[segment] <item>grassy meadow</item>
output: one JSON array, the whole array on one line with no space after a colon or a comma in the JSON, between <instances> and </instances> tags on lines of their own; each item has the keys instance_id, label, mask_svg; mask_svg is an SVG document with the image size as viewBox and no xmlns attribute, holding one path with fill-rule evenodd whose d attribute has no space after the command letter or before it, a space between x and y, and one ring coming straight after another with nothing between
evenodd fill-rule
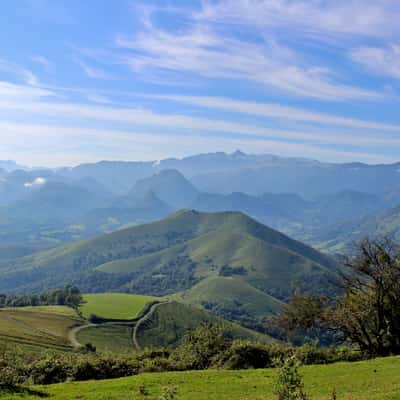
<instances>
[{"instance_id":1,"label":"grassy meadow","mask_svg":"<svg viewBox=\"0 0 400 400\"><path fill-rule=\"evenodd\" d=\"M113 352L122 353L134 350L132 339L132 333L133 329L131 326L109 325L104 326L95 326L84 329L77 334L78 341L82 344L90 343L95 346L98 352Z\"/></svg>"},{"instance_id":2,"label":"grassy meadow","mask_svg":"<svg viewBox=\"0 0 400 400\"><path fill-rule=\"evenodd\" d=\"M118 293L102 293L100 294L87 294L83 295L84 302L80 308L83 316L87 318L92 314L102 318L128 320L137 317L140 312L144 308L146 304L157 299L156 297L139 295L134 295Z\"/></svg>"},{"instance_id":3,"label":"grassy meadow","mask_svg":"<svg viewBox=\"0 0 400 400\"><path fill-rule=\"evenodd\" d=\"M272 369L265 370L227 371L215 370L184 372L144 374L128 378L104 381L73 383L67 383L44 387L37 386L33 388L47 397L62 400L124 400L143 399L156 400L160 399L164 387L177 388L177 399L184 400L275 400L274 388L276 371ZM337 391L337 400L400 400L400 357L387 358L355 363L339 363L330 365L310 366L302 367L301 372L304 378L306 391L310 396L310 400L331 400L333 390ZM29 399L37 399L37 395L24 394L6 395L0 396L0 400ZM144 389L148 395L139 394Z\"/></svg>"},{"instance_id":4,"label":"grassy meadow","mask_svg":"<svg viewBox=\"0 0 400 400\"><path fill-rule=\"evenodd\" d=\"M0 343L7 344L17 344L28 350L43 349L47 348L59 350L71 350L70 343L68 339L68 332L75 326L82 324L82 320L78 318L74 310L67 307L53 306L47 307L28 307L0 309Z\"/></svg>"}]
</instances>

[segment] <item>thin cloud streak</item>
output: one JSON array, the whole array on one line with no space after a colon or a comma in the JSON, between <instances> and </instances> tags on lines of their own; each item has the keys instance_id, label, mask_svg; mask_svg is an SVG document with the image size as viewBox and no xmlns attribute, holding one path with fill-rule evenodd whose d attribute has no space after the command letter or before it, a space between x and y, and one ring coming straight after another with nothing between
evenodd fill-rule
<instances>
[{"instance_id":1,"label":"thin cloud streak","mask_svg":"<svg viewBox=\"0 0 400 400\"><path fill-rule=\"evenodd\" d=\"M394 37L400 34L400 26L398 22L400 18L400 3L396 0L376 0L372 1L358 0L225 0L215 1L203 0L202 10L196 14L198 20L208 21L228 24L254 26L265 31L275 28L289 28L293 34L311 37L318 41L331 40L335 38L373 37L377 38Z\"/></svg>"},{"instance_id":2,"label":"thin cloud streak","mask_svg":"<svg viewBox=\"0 0 400 400\"><path fill-rule=\"evenodd\" d=\"M279 104L242 101L220 97L194 96L160 95L149 95L145 97L163 100L169 100L181 103L190 104L211 109L216 109L257 116L274 118L315 123L326 125L336 125L354 128L361 128L387 131L400 132L400 125L393 125L365 120L346 118L328 114L314 112L299 108L290 107Z\"/></svg>"},{"instance_id":3,"label":"thin cloud streak","mask_svg":"<svg viewBox=\"0 0 400 400\"><path fill-rule=\"evenodd\" d=\"M16 110L34 113L43 116L60 117L77 120L84 119L99 121L111 121L130 124L135 127L141 126L163 128L182 129L188 131L223 133L232 135L236 134L248 136L305 142L311 142L315 144L324 144L347 145L362 147L389 146L400 146L400 138L389 138L363 135L359 136L354 135L324 132L318 133L312 133L272 129L260 126L243 124L230 121L188 116L183 114L169 115L157 113L153 111L141 108L118 108L80 104L37 102L20 102L0 101L0 110Z\"/></svg>"},{"instance_id":4,"label":"thin cloud streak","mask_svg":"<svg viewBox=\"0 0 400 400\"><path fill-rule=\"evenodd\" d=\"M400 79L400 44L393 44L386 47L364 47L353 49L350 54L350 56L353 61L362 65L371 71L377 74L398 79Z\"/></svg>"},{"instance_id":5,"label":"thin cloud streak","mask_svg":"<svg viewBox=\"0 0 400 400\"><path fill-rule=\"evenodd\" d=\"M91 79L109 79L109 78L108 74L104 71L98 68L91 66L79 59L75 59L75 63L79 65L87 77Z\"/></svg>"}]
</instances>

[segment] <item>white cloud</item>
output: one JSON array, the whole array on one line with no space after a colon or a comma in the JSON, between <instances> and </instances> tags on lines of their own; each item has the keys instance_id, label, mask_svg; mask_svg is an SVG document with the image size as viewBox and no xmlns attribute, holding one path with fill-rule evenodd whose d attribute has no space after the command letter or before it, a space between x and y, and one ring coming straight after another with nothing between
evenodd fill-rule
<instances>
[{"instance_id":1,"label":"white cloud","mask_svg":"<svg viewBox=\"0 0 400 400\"><path fill-rule=\"evenodd\" d=\"M52 63L45 57L37 55L33 56L31 58L32 61L38 64L42 67L48 72L52 69Z\"/></svg>"},{"instance_id":2,"label":"white cloud","mask_svg":"<svg viewBox=\"0 0 400 400\"><path fill-rule=\"evenodd\" d=\"M81 60L77 59L75 61L82 69L86 75L88 77L92 79L109 79L109 78L108 74L104 71L98 68L89 65Z\"/></svg>"},{"instance_id":3,"label":"white cloud","mask_svg":"<svg viewBox=\"0 0 400 400\"><path fill-rule=\"evenodd\" d=\"M26 187L42 186L44 185L48 182L47 181L45 178L41 177L37 177L37 178L32 181L33 182L28 182L23 185Z\"/></svg>"},{"instance_id":4,"label":"white cloud","mask_svg":"<svg viewBox=\"0 0 400 400\"><path fill-rule=\"evenodd\" d=\"M42 89L42 88L23 85L19 85L6 82L0 80L0 102L5 101L14 101L18 100L23 101L37 100L54 95L54 93L46 89Z\"/></svg>"},{"instance_id":5,"label":"white cloud","mask_svg":"<svg viewBox=\"0 0 400 400\"><path fill-rule=\"evenodd\" d=\"M317 40L324 40L342 36L353 36L392 37L400 34L400 5L398 0L290 0L224 0L214 1L204 0L202 10L197 14L198 19L227 24L242 24L254 26L266 30L273 28L290 29L291 34L300 34L310 36Z\"/></svg>"},{"instance_id":6,"label":"white cloud","mask_svg":"<svg viewBox=\"0 0 400 400\"><path fill-rule=\"evenodd\" d=\"M381 97L377 93L364 89L351 86L337 81L332 72L326 67L307 61L288 48L280 45L270 38L265 37L257 41L247 41L239 39L226 32L217 31L213 26L201 21L194 24L191 29L184 32L174 33L161 30L147 22L145 29L134 38L118 37L115 42L120 48L130 49L131 53L120 57L120 62L126 63L136 72L148 72L153 70L195 74L208 78L221 78L254 82L281 91L299 96L336 101L361 98L366 99L375 99Z\"/></svg>"},{"instance_id":7,"label":"white cloud","mask_svg":"<svg viewBox=\"0 0 400 400\"><path fill-rule=\"evenodd\" d=\"M39 85L39 80L37 76L31 71L14 63L1 59L0 60L0 70L6 71L9 73L14 75L19 78L23 80L24 83L28 85L35 86Z\"/></svg>"},{"instance_id":8,"label":"white cloud","mask_svg":"<svg viewBox=\"0 0 400 400\"><path fill-rule=\"evenodd\" d=\"M394 125L366 120L347 118L325 113L319 113L300 108L296 108L274 103L263 103L237 100L219 97L193 96L167 95L150 95L146 97L164 100L169 100L192 105L237 113L295 121L301 121L326 125L335 125L356 128L374 129L384 131L400 132L400 125Z\"/></svg>"},{"instance_id":9,"label":"white cloud","mask_svg":"<svg viewBox=\"0 0 400 400\"><path fill-rule=\"evenodd\" d=\"M353 61L363 65L370 70L378 74L398 79L400 78L400 44L394 44L387 47L364 47L353 49L350 55Z\"/></svg>"},{"instance_id":10,"label":"white cloud","mask_svg":"<svg viewBox=\"0 0 400 400\"><path fill-rule=\"evenodd\" d=\"M89 101L100 104L112 104L112 101L108 98L105 96L95 93L87 93L87 95L86 96Z\"/></svg>"},{"instance_id":11,"label":"white cloud","mask_svg":"<svg viewBox=\"0 0 400 400\"><path fill-rule=\"evenodd\" d=\"M108 106L62 103L10 101L0 102L0 111L17 110L32 113L38 116L43 116L55 118L66 118L70 121L78 122L82 119L86 120L128 123L133 129L154 128L162 129L169 128L175 131L198 132L202 133L213 132L217 134L240 135L258 137L266 139L271 138L290 141L307 142L319 144L352 145L362 147L387 146L400 146L400 138L389 137L361 134L361 135L336 132L304 132L292 130L273 129L259 125L246 124L229 120L213 119L180 114L163 114L141 108L116 108ZM7 126L7 123L2 123L0 127ZM58 131L52 133L57 136Z\"/></svg>"}]
</instances>

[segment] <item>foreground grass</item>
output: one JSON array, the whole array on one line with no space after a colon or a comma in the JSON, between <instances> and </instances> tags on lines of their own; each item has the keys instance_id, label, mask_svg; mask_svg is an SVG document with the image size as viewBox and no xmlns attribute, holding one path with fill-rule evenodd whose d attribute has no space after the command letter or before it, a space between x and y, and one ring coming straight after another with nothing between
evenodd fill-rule
<instances>
[{"instance_id":1,"label":"foreground grass","mask_svg":"<svg viewBox=\"0 0 400 400\"><path fill-rule=\"evenodd\" d=\"M86 319L92 314L103 318L116 319L131 319L136 317L144 307L148 303L156 299L155 297L139 295L135 295L116 293L103 293L99 294L87 294L83 295L84 303L80 308L81 312Z\"/></svg>"},{"instance_id":2,"label":"foreground grass","mask_svg":"<svg viewBox=\"0 0 400 400\"><path fill-rule=\"evenodd\" d=\"M188 400L275 400L274 387L276 370L270 369L265 370L227 371L212 371L144 374L134 377L107 381L72 383L60 384L47 387L34 387L50 398L65 400L124 400L145 399L154 400L159 399L164 387L176 387L178 391L177 399ZM400 357L388 358L356 363L340 363L324 366L308 366L301 369L307 391L310 395L311 400L330 400L333 389L337 390L337 400L400 400ZM26 394L0 396L0 400L29 399L37 399L38 397ZM148 395L142 396L139 391L142 386L148 391Z\"/></svg>"}]
</instances>

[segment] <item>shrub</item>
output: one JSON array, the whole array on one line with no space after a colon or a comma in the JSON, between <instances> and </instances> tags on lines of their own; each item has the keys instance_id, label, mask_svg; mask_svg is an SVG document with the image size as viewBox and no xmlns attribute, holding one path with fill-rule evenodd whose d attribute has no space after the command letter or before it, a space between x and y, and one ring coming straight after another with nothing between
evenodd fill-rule
<instances>
[{"instance_id":1,"label":"shrub","mask_svg":"<svg viewBox=\"0 0 400 400\"><path fill-rule=\"evenodd\" d=\"M295 356L291 356L280 363L280 367L278 371L276 386L276 393L278 397L278 400L307 400L307 396L304 390L304 385L300 374L298 370L300 363Z\"/></svg>"},{"instance_id":2,"label":"shrub","mask_svg":"<svg viewBox=\"0 0 400 400\"><path fill-rule=\"evenodd\" d=\"M177 388L175 387L165 387L162 389L162 393L160 397L160 400L175 400L176 398L177 392Z\"/></svg>"}]
</instances>

